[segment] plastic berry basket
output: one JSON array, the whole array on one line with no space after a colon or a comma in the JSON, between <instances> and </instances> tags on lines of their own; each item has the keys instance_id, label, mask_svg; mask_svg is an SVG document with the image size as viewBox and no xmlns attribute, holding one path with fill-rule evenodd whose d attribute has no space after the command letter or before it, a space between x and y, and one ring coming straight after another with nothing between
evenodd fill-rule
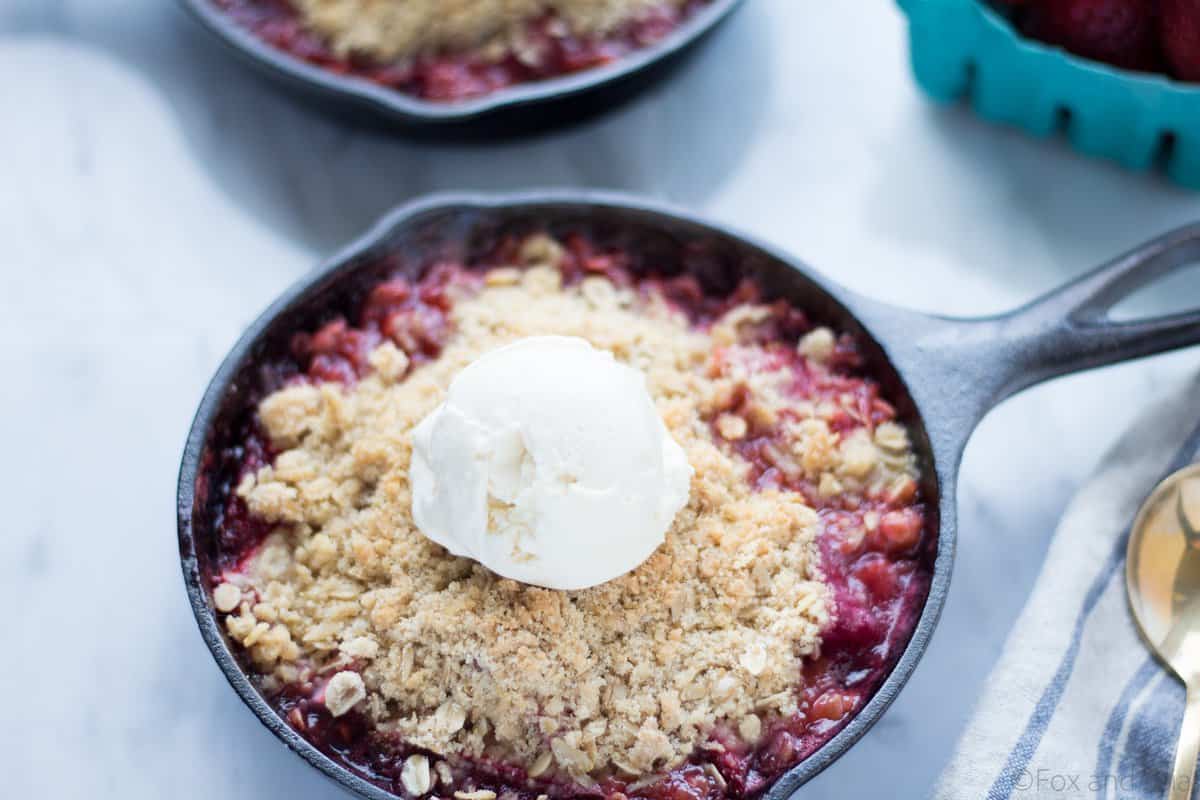
<instances>
[{"instance_id":1,"label":"plastic berry basket","mask_svg":"<svg viewBox=\"0 0 1200 800\"><path fill-rule=\"evenodd\" d=\"M1004 17L979 0L898 0L909 21L912 67L919 85L934 99L945 103L966 98L979 115L991 121L1016 125L1035 135L1048 136L1063 129L1072 146L1080 152L1117 161L1130 169L1143 170L1162 165L1173 181L1200 190L1200 85L1184 84L1165 76L1126 71L1069 54L1062 49L1023 37Z\"/></svg>"}]
</instances>

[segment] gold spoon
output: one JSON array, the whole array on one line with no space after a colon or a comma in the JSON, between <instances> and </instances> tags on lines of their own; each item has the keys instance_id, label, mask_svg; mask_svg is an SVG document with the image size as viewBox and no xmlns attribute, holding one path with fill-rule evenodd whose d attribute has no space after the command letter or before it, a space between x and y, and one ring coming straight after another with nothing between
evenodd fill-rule
<instances>
[{"instance_id":1,"label":"gold spoon","mask_svg":"<svg viewBox=\"0 0 1200 800\"><path fill-rule=\"evenodd\" d=\"M1147 644L1187 687L1186 708L1167 797L1171 800L1190 800L1200 748L1200 464L1194 464L1173 474L1158 485L1140 510L1131 531L1127 560L1127 590L1134 617Z\"/></svg>"}]
</instances>

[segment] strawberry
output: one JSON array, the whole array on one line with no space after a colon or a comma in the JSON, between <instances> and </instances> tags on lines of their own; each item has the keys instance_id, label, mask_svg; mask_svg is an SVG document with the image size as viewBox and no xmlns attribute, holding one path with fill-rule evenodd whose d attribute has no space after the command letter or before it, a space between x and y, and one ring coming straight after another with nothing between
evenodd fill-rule
<instances>
[{"instance_id":1,"label":"strawberry","mask_svg":"<svg viewBox=\"0 0 1200 800\"><path fill-rule=\"evenodd\" d=\"M1128 69L1153 70L1160 65L1156 19L1156 5L1154 0L1044 0L1040 3L1029 4L1024 22L1025 33L1035 38L1060 46L1077 55Z\"/></svg>"},{"instance_id":2,"label":"strawberry","mask_svg":"<svg viewBox=\"0 0 1200 800\"><path fill-rule=\"evenodd\" d=\"M924 523L923 515L914 508L904 508L899 510L886 512L882 517L878 530L884 549L889 552L896 553L903 553L910 552L919 544Z\"/></svg>"},{"instance_id":3,"label":"strawberry","mask_svg":"<svg viewBox=\"0 0 1200 800\"><path fill-rule=\"evenodd\" d=\"M1160 12L1159 27L1162 44L1167 59L1176 77L1190 81L1200 81L1200 0L1160 0Z\"/></svg>"},{"instance_id":4,"label":"strawberry","mask_svg":"<svg viewBox=\"0 0 1200 800\"><path fill-rule=\"evenodd\" d=\"M859 561L854 568L853 574L871 593L876 599L887 599L895 596L898 586L898 579L897 572L891 563L881 557L868 557Z\"/></svg>"}]
</instances>

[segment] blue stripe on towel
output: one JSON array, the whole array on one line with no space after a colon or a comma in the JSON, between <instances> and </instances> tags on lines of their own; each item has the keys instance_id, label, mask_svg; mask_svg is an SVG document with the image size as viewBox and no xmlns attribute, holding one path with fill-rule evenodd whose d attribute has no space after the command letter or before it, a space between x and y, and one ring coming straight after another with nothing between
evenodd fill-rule
<instances>
[{"instance_id":1,"label":"blue stripe on towel","mask_svg":"<svg viewBox=\"0 0 1200 800\"><path fill-rule=\"evenodd\" d=\"M1161 674L1162 669L1152 657L1148 657L1143 664L1127 683L1109 716L1099 745L1096 766L1094 772L1094 776L1109 776L1114 774L1112 767L1115 750L1131 705L1135 699L1155 677ZM1099 790L1096 797L1106 797L1105 790Z\"/></svg>"},{"instance_id":2,"label":"blue stripe on towel","mask_svg":"<svg viewBox=\"0 0 1200 800\"><path fill-rule=\"evenodd\" d=\"M1024 772L1028 767L1054 715L1073 670L1080 647L1084 628L1109 583L1124 561L1128 531L1120 537L1088 591L1073 630L1069 647L1052 679L1045 689L1026 725L1025 729L1009 756L1003 769L987 794L988 800L1009 800Z\"/></svg>"},{"instance_id":3,"label":"blue stripe on towel","mask_svg":"<svg viewBox=\"0 0 1200 800\"><path fill-rule=\"evenodd\" d=\"M1172 677L1167 677L1156 685L1131 721L1127 745L1120 757L1116 772L1119 780L1119 796L1137 798L1158 798L1164 795L1170 779L1169 774L1184 711L1185 691L1181 683Z\"/></svg>"}]
</instances>

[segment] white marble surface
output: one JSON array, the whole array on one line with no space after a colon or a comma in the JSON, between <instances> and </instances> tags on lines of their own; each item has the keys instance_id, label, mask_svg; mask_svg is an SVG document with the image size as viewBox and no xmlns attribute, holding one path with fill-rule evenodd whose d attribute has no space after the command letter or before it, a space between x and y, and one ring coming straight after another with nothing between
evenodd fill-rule
<instances>
[{"instance_id":1,"label":"white marble surface","mask_svg":"<svg viewBox=\"0 0 1200 800\"><path fill-rule=\"evenodd\" d=\"M337 791L280 746L234 698L204 649L186 607L176 561L173 510L175 472L189 418L210 373L242 327L282 288L395 202L438 187L617 186L694 207L788 247L852 287L919 308L962 314L995 311L1023 301L1156 232L1200 217L1200 197L1075 156L1063 146L984 126L962 111L931 108L907 77L901 17L890 4L754 0L682 73L612 115L537 139L484 146L417 144L348 127L299 107L235 65L165 0L4 0L0 7L0 347L3 532L0 536L1 678L5 693L0 739L5 796L71 798L316 798ZM943 624L914 680L869 738L803 791L806 798L924 795L943 764L1037 571L1057 516L1071 493L1149 394L1163 392L1198 367L1194 351L1057 382L1013 400L986 420L968 451L963 479L960 557ZM1200 296L1200 281L1151 294L1149 307Z\"/></svg>"}]
</instances>

